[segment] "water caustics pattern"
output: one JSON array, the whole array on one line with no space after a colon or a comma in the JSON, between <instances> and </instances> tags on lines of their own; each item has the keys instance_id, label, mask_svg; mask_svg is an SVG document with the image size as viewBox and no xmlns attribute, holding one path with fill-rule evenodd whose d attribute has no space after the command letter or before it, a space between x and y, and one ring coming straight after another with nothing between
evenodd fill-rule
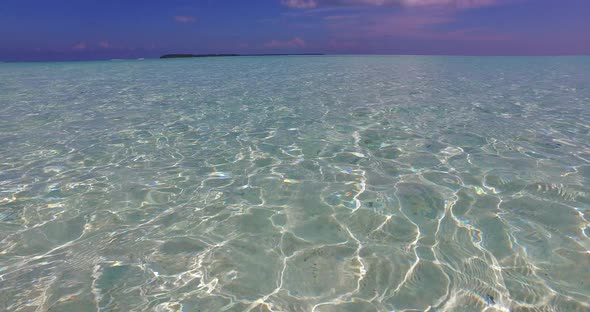
<instances>
[{"instance_id":1,"label":"water caustics pattern","mask_svg":"<svg viewBox=\"0 0 590 312\"><path fill-rule=\"evenodd\" d=\"M12 311L548 311L590 311L590 57L509 58L380 56L310 56L306 57L239 57L231 58L70 63L0 64L0 310Z\"/></svg>"}]
</instances>

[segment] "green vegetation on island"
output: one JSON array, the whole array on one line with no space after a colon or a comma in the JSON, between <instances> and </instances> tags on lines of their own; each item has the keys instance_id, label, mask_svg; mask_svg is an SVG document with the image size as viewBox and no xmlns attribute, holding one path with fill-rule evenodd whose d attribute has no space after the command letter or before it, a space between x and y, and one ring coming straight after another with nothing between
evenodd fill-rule
<instances>
[{"instance_id":1,"label":"green vegetation on island","mask_svg":"<svg viewBox=\"0 0 590 312\"><path fill-rule=\"evenodd\" d=\"M174 58L190 58L211 57L221 57L244 56L303 56L320 55L324 55L319 53L305 53L303 54L167 54L160 56L161 59Z\"/></svg>"}]
</instances>

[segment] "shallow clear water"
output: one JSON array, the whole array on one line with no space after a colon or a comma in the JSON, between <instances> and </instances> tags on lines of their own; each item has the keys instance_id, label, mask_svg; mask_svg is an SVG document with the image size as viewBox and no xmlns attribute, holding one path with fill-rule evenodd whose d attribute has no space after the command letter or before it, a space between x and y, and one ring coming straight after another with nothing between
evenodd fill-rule
<instances>
[{"instance_id":1,"label":"shallow clear water","mask_svg":"<svg viewBox=\"0 0 590 312\"><path fill-rule=\"evenodd\" d=\"M69 63L0 64L0 310L15 311L584 311L590 311L590 58L344 57L257 57Z\"/></svg>"}]
</instances>

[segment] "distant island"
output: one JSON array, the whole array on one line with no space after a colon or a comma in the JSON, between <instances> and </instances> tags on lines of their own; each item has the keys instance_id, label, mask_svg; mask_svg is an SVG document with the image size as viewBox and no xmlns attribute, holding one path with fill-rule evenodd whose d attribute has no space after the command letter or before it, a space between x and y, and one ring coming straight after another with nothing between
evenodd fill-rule
<instances>
[{"instance_id":1,"label":"distant island","mask_svg":"<svg viewBox=\"0 0 590 312\"><path fill-rule=\"evenodd\" d=\"M248 56L314 56L325 55L318 53L306 53L302 54L168 54L160 56L161 59L176 58L191 58L212 57L225 57Z\"/></svg>"}]
</instances>

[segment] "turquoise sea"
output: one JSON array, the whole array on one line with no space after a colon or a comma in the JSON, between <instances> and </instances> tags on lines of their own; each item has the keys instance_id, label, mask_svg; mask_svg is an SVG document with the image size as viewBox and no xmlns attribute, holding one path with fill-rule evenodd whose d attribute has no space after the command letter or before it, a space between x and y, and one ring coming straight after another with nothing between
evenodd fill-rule
<instances>
[{"instance_id":1,"label":"turquoise sea","mask_svg":"<svg viewBox=\"0 0 590 312\"><path fill-rule=\"evenodd\" d=\"M0 311L385 311L528 311L590 311L590 57L437 57L415 56L284 56L47 63L0 63Z\"/></svg>"}]
</instances>

